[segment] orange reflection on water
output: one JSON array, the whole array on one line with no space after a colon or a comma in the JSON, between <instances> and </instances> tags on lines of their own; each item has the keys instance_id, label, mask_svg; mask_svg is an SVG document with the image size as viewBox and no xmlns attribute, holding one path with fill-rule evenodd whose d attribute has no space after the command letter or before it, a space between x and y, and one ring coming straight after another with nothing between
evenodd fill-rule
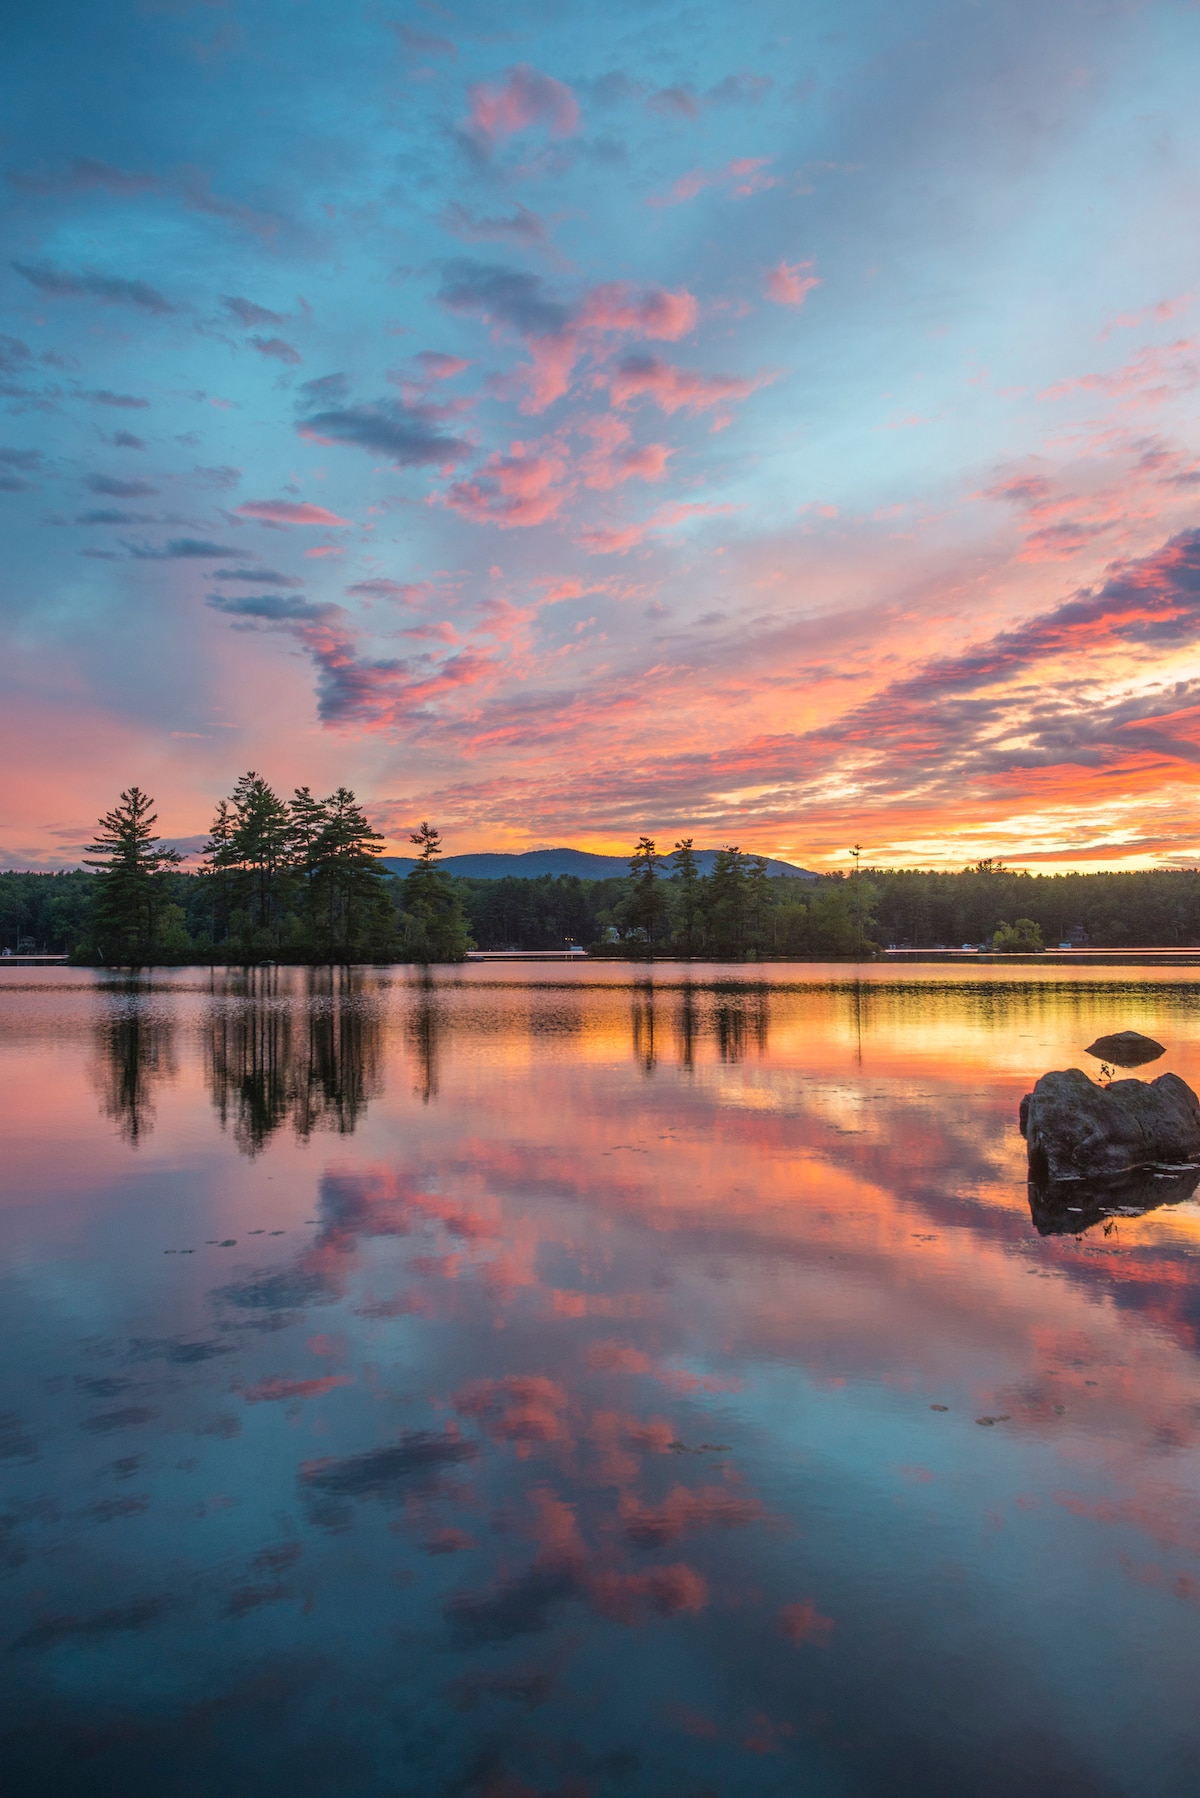
<instances>
[{"instance_id":1,"label":"orange reflection on water","mask_svg":"<svg viewBox=\"0 0 1200 1798\"><path fill-rule=\"evenodd\" d=\"M805 1730L780 1654L840 1669L843 1739L867 1692L900 1694L906 1656L938 1691L951 1679L935 1603L915 1604L912 1588L964 1594L966 1659L993 1682L1023 1678L1043 1638L1046 1565L1071 1597L1075 1654L1093 1653L1104 1630L1128 1667L1147 1631L1185 1660L1200 1577L1196 1257L1200 1210L1190 1202L1077 1235L1040 1236L1031 1221L1016 1104L1045 1068L1084 1064L1084 1046L1105 1029L1137 1026L1168 1045L1161 1064L1200 1084L1197 989L1173 972L1142 980L851 977L846 970L619 971L607 966L516 979L510 971L159 976L129 991L73 975L14 1001L1 1071L21 1098L2 1184L25 1207L8 1241L34 1270L35 1318L59 1317L64 1340L115 1342L102 1377L146 1384L98 1416L151 1413L182 1432L172 1406L196 1405L202 1441L236 1442L222 1475L245 1514L298 1515L307 1556L372 1570L350 1608L406 1548L420 1556L414 1628L432 1655L485 1656L474 1684L447 1669L428 1704L485 1705L497 1657L605 1629L675 1644L662 1664L700 1667L693 1687L663 1688L657 1715L674 1735L786 1766ZM292 1604L296 1589L283 1578L242 1583L236 1605ZM748 1672L735 1701L720 1675L733 1636ZM338 1541L376 1528L370 1552L341 1563ZM502 1675L540 1692L546 1658ZM144 1368L157 1353L172 1371L156 1388ZM943 1789L959 1789L969 1756L944 1773ZM640 1678L664 1678L649 1650Z\"/></svg>"}]
</instances>

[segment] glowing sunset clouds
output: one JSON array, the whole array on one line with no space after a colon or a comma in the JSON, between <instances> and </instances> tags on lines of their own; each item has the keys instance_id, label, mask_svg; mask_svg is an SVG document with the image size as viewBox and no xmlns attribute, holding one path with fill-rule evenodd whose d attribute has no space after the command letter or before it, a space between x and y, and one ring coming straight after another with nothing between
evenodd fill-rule
<instances>
[{"instance_id":1,"label":"glowing sunset clouds","mask_svg":"<svg viewBox=\"0 0 1200 1798\"><path fill-rule=\"evenodd\" d=\"M856 0L828 21L773 4L588 19L518 6L503 22L473 0L450 17L302 16L278 0L248 0L232 14L118 2L100 20L47 16L10 49L2 189L7 256L0 274L0 506L4 521L2 704L7 770L0 863L72 864L98 810L133 778L155 790L164 824L183 839L205 830L213 797L250 765L281 783L354 784L397 844L415 816L435 816L460 849L694 834L835 867L853 840L879 860L957 863L983 854L1092 865L1195 860L1200 687L1195 549L1200 522L1200 256L1193 216L1200 134L1189 76L1200 54L1200 15L1179 0L1078 14L1021 0L950 13L926 0L897 12Z\"/></svg>"}]
</instances>

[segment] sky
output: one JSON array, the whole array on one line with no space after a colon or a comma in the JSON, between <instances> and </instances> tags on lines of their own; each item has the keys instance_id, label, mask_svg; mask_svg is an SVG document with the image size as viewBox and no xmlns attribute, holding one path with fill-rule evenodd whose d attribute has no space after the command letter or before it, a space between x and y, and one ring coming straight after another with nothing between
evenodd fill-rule
<instances>
[{"instance_id":1,"label":"sky","mask_svg":"<svg viewBox=\"0 0 1200 1798\"><path fill-rule=\"evenodd\" d=\"M155 794L163 832L198 849L217 798L251 767L281 788L353 786L396 853L427 816L453 849L624 848L641 834L769 852L817 869L845 868L854 842L874 864L955 867L987 855L1034 868L1193 866L1200 860L1200 107L1200 8L1171 0L670 4L314 5L311 0L47 0L6 10L0 66L0 505L4 550L0 589L0 864L74 866L98 816L132 782Z\"/></svg>"}]
</instances>

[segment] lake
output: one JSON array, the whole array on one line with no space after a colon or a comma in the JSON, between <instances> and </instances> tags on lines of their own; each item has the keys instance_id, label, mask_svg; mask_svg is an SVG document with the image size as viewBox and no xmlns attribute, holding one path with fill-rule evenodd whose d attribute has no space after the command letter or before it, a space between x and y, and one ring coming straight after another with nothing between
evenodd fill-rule
<instances>
[{"instance_id":1,"label":"lake","mask_svg":"<svg viewBox=\"0 0 1200 1798\"><path fill-rule=\"evenodd\" d=\"M1016 1110L1040 1072L1079 1065L1097 1034L1132 1026L1168 1049L1141 1077L1172 1069L1200 1088L1200 982L1194 969L603 965L406 970L175 970L133 980L69 969L0 971L0 1753L8 1793L503 1798L939 1798L1184 1798L1200 1790L1200 1290L1200 1207L1189 1199L1131 1218L1032 1220Z\"/></svg>"}]
</instances>

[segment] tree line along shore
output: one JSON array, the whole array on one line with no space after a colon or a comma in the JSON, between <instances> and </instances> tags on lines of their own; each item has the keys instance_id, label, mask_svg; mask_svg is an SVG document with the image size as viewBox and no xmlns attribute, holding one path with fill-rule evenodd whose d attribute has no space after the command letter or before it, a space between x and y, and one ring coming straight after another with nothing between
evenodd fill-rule
<instances>
[{"instance_id":1,"label":"tree line along shore","mask_svg":"<svg viewBox=\"0 0 1200 1798\"><path fill-rule=\"evenodd\" d=\"M348 788L321 799L301 787L286 801L252 771L219 803L198 871L185 871L155 833L154 801L138 787L128 788L101 821L84 868L60 873L0 872L0 950L68 955L78 964L111 965L458 961L472 949L554 950L574 943L602 956L660 954L709 959L863 959L886 949L974 945L1026 953L1059 943L1106 948L1200 946L1200 869L1038 876L987 860L958 872L852 867L848 872L803 879L769 875L766 859L729 844L717 852L710 874L700 873L691 838L679 839L668 853L644 836L630 853L628 876L592 881L569 875L488 879L453 876L440 866L441 833L427 822L412 834L416 865L402 877L379 866L383 843Z\"/></svg>"}]
</instances>

